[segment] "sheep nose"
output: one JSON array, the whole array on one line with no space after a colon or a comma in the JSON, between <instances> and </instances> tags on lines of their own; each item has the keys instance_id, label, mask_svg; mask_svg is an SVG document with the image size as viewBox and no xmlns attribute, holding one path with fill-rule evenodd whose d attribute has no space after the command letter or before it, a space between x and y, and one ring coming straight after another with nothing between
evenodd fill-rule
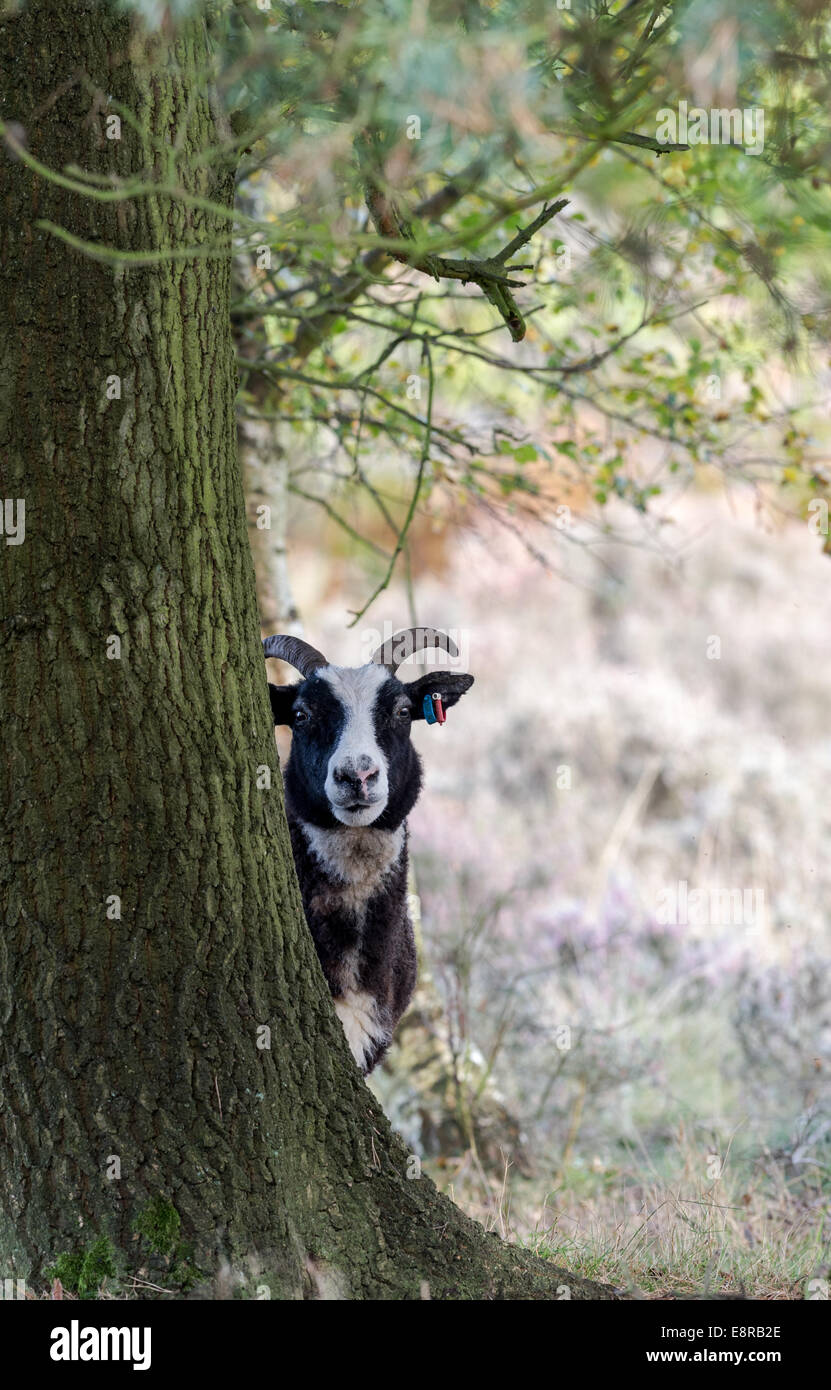
<instances>
[{"instance_id":1,"label":"sheep nose","mask_svg":"<svg viewBox=\"0 0 831 1390\"><path fill-rule=\"evenodd\" d=\"M335 770L334 775L335 782L347 786L365 798L368 794L378 779L380 768L368 758L362 759L360 765L347 764Z\"/></svg>"}]
</instances>

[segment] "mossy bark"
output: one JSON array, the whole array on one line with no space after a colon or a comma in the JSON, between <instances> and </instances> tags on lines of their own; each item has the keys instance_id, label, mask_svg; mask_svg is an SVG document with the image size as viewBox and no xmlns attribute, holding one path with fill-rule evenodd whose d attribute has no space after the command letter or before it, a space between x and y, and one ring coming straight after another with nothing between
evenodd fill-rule
<instances>
[{"instance_id":1,"label":"mossy bark","mask_svg":"<svg viewBox=\"0 0 831 1390\"><path fill-rule=\"evenodd\" d=\"M36 1281L57 1255L109 1237L126 1269L136 1266L134 1223L150 1210L175 1208L195 1264L209 1279L223 1265L277 1297L600 1298L611 1294L487 1237L424 1179L408 1179L409 1158L353 1066L306 930L291 861L260 647L253 575L235 447L228 255L197 255L119 269L73 249L37 224L45 218L84 240L135 252L221 248L228 223L164 195L98 202L46 179L6 151L0 154L0 383L0 498L25 498L25 542L0 546L0 713L3 735L0 846L0 1272ZM138 35L129 19L88 0L30 0L18 15L0 20L3 117L33 156L53 170L73 164L106 177L161 174L172 141L182 186L230 207L233 169L196 158L218 140L203 23L157 42ZM104 135L107 110L134 113L115 142ZM107 398L106 381L119 376L121 397Z\"/></svg>"}]
</instances>

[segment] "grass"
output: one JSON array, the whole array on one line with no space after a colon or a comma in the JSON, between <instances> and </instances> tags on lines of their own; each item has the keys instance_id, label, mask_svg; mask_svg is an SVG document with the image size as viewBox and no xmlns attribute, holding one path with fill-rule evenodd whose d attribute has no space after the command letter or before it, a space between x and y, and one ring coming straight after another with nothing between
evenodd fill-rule
<instances>
[{"instance_id":1,"label":"grass","mask_svg":"<svg viewBox=\"0 0 831 1390\"><path fill-rule=\"evenodd\" d=\"M488 1175L469 1153L455 1165L434 1165L431 1171L439 1185L472 1216L502 1236L578 1274L603 1281L646 1298L701 1297L730 1294L758 1300L803 1299L826 1292L831 1264L831 1183L815 1165L805 1174L788 1174L784 1163L769 1156L766 1162L732 1164L730 1155L719 1178L701 1178L701 1151L682 1132L661 1159L661 1173L646 1155L625 1147L622 1162L612 1172L595 1165L574 1164L561 1173L552 1187L513 1174L506 1164L501 1175Z\"/></svg>"}]
</instances>

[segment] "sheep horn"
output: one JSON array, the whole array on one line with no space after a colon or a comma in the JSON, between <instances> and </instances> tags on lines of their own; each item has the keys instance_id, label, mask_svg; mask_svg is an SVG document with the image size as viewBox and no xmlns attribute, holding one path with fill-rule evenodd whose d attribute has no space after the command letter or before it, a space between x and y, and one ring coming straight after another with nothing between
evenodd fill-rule
<instances>
[{"instance_id":1,"label":"sheep horn","mask_svg":"<svg viewBox=\"0 0 831 1390\"><path fill-rule=\"evenodd\" d=\"M371 661L385 666L393 675L405 660L419 650L434 648L441 648L454 658L459 655L455 642L446 634L436 629L428 627L401 629L379 647L373 655Z\"/></svg>"},{"instance_id":2,"label":"sheep horn","mask_svg":"<svg viewBox=\"0 0 831 1390\"><path fill-rule=\"evenodd\" d=\"M309 676L319 667L329 665L323 654L308 643L294 636L280 634L270 636L263 640L264 657L278 659L294 667L305 678Z\"/></svg>"}]
</instances>

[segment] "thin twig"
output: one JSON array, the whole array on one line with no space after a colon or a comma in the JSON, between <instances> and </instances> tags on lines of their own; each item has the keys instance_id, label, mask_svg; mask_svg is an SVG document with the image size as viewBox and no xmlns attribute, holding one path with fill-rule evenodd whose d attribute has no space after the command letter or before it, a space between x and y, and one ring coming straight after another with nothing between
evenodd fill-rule
<instances>
[{"instance_id":1,"label":"thin twig","mask_svg":"<svg viewBox=\"0 0 831 1390\"><path fill-rule=\"evenodd\" d=\"M434 389L434 377L432 360L428 341L424 339L422 359L427 361L428 375L428 395L424 439L420 456L416 481L408 510L385 575L362 608L358 611L352 610L354 616L348 627L354 627L361 619L378 596L388 587L398 558L404 548L407 535L419 501L431 444Z\"/></svg>"}]
</instances>

